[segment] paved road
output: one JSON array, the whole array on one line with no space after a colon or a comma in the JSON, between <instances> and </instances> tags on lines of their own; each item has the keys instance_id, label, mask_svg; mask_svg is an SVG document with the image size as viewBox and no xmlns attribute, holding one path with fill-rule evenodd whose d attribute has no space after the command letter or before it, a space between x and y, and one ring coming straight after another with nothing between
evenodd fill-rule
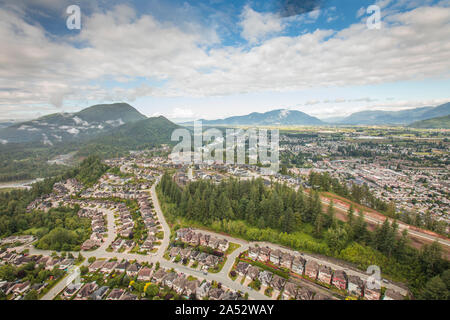
<instances>
[{"instance_id":1,"label":"paved road","mask_svg":"<svg viewBox=\"0 0 450 320\"><path fill-rule=\"evenodd\" d=\"M159 182L160 178L159 176L151 188L150 194L152 199L152 202L158 218L159 222L160 222L163 229L164 235L163 239L159 248L156 254L156 258L159 260L163 260L164 258L163 257L164 253L169 245L170 241L170 228L166 221L164 216L160 207L159 201L157 197L156 190L156 186Z\"/></svg>"},{"instance_id":2,"label":"paved road","mask_svg":"<svg viewBox=\"0 0 450 320\"><path fill-rule=\"evenodd\" d=\"M108 227L107 238L101 246L93 251L81 253L86 258L83 264L87 265L88 258L92 257L108 259L115 258L119 259L135 260L139 262L143 262L154 263L159 262L161 267L168 269L174 269L178 272L193 276L197 278L220 282L226 287L234 290L248 293L251 299L262 300L268 300L268 297L245 286L241 285L238 281L234 281L229 278L228 274L232 267L237 256L241 253L247 250L252 245L267 246L273 249L290 250L281 246L265 242L251 242L212 232L203 230L201 232L210 234L220 238L224 238L231 242L238 243L240 246L228 256L226 263L219 273L209 273L205 274L201 271L190 268L181 264L174 263L166 260L163 256L170 242L170 229L165 219L157 197L155 188L160 179L158 178L150 190L150 194L155 211L164 231L164 237L156 253L145 255L125 253L109 252L106 249L116 237L116 227L114 221L114 211L103 207L97 208L106 214ZM313 260L320 264L326 264L335 270L339 269L343 270L350 275L356 275L366 280L368 275L354 270L337 265L331 262L322 260L307 254L303 254L305 259ZM64 277L60 282L47 293L42 299L49 300L54 299L67 285ZM25 245L16 249L28 249L30 254L35 254L50 255L53 251L41 250L37 249L29 245ZM387 284L383 283L383 286L390 288L404 294L407 292L404 289L392 283ZM78 252L71 253L76 257Z\"/></svg>"},{"instance_id":3,"label":"paved road","mask_svg":"<svg viewBox=\"0 0 450 320\"><path fill-rule=\"evenodd\" d=\"M207 273L205 274L201 271L189 268L185 266L168 261L162 257L170 242L170 229L164 217L157 197L155 187L159 181L159 177L156 182L151 188L150 193L156 213L164 231L164 237L160 246L157 252L152 254L144 255L125 253L111 252L105 251L116 237L116 227L114 221L114 211L101 207L97 209L105 213L107 217L107 222L108 228L107 237L100 247L93 251L81 253L86 258L82 265L88 265L87 261L89 257L95 257L98 259L104 258L105 259L117 258L119 260L124 259L142 262L154 263L159 262L161 267L168 269L173 269L184 274L193 276L201 280L205 279L209 281L221 282L224 287L250 294L249 298L257 300L268 300L268 297L247 287L245 287L229 278L226 271L230 269L235 258L242 250L236 250L233 254L234 258L227 260L227 269L224 268L220 273ZM42 298L42 300L52 300L69 284L67 280L70 276L68 274L62 279L46 294ZM17 247L16 250L20 251L25 249L29 249L29 254L42 255L51 255L53 251L36 249L30 244L25 246ZM244 243L243 240L226 237L236 243ZM71 252L76 257L79 252Z\"/></svg>"}]
</instances>

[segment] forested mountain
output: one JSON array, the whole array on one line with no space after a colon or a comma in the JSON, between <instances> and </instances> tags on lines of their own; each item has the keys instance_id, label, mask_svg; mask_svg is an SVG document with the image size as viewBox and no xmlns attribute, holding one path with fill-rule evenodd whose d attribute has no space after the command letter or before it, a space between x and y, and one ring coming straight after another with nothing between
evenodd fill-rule
<instances>
[{"instance_id":1,"label":"forested mountain","mask_svg":"<svg viewBox=\"0 0 450 320\"><path fill-rule=\"evenodd\" d=\"M351 115L337 122L339 124L364 125L406 125L416 121L424 120L436 117L446 116L450 114L450 102L436 107L424 107L399 111L382 111L378 110L370 111L363 111L351 114Z\"/></svg>"},{"instance_id":2,"label":"forested mountain","mask_svg":"<svg viewBox=\"0 0 450 320\"><path fill-rule=\"evenodd\" d=\"M97 154L103 157L113 157L126 155L128 151L154 147L163 144L171 144L171 135L174 130L180 127L163 117L146 118L135 111L131 106L119 105L121 106L101 105L81 111L81 115L87 119L93 120L101 118L101 114L107 114L110 108L119 110L113 115L103 115L110 118L120 115L130 122L117 126L112 126L109 130L97 131L89 136L86 131L80 139L70 139L70 141L47 144L29 142L0 144L0 181L9 181L31 179L38 177L45 177L62 173L66 168L62 165L53 164L48 161L57 156L72 153L74 158L84 157L93 154ZM47 117L50 118L59 118L60 115ZM132 120L144 117L142 120Z\"/></svg>"},{"instance_id":3,"label":"forested mountain","mask_svg":"<svg viewBox=\"0 0 450 320\"><path fill-rule=\"evenodd\" d=\"M0 138L2 143L39 142L48 145L53 145L61 142L76 141L92 137L100 133L108 131L121 125L141 120L147 118L127 103L115 103L109 104L95 105L75 113L57 113L44 116L35 120L14 124L8 127L0 129Z\"/></svg>"},{"instance_id":4,"label":"forested mountain","mask_svg":"<svg viewBox=\"0 0 450 320\"><path fill-rule=\"evenodd\" d=\"M79 154L83 155L98 152L111 155L115 153L138 149L155 147L161 144L171 144L171 135L174 130L181 127L173 123L164 117L161 116L157 117L153 117L120 126L89 140L82 144L79 150Z\"/></svg>"}]
</instances>

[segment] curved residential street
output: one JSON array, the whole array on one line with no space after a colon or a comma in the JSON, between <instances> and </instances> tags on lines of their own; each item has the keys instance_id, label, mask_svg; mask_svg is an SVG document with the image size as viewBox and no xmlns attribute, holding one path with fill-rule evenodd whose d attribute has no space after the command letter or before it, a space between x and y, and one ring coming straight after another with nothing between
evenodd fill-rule
<instances>
[{"instance_id":1,"label":"curved residential street","mask_svg":"<svg viewBox=\"0 0 450 320\"><path fill-rule=\"evenodd\" d=\"M196 277L196 278L219 282L225 287L248 294L250 299L259 300L268 300L268 297L247 287L242 286L240 283L233 281L228 277L228 273L232 266L236 257L243 251L248 248L245 241L229 237L225 237L230 241L241 244L241 247L235 250L229 257L221 272L217 273L209 273L205 274L201 271L168 261L163 258L164 253L169 245L170 241L170 229L164 217L157 197L155 188L160 179L158 178L150 190L150 194L156 213L164 232L164 236L157 252L145 255L137 254L111 252L105 251L116 237L116 228L114 222L114 212L104 208L97 209L106 213L108 226L107 237L100 247L92 251L83 251L81 253L85 259L82 265L88 265L87 261L89 257L94 257L98 259L107 259L116 258L119 260L124 259L142 262L154 263L159 262L161 267L168 269L174 269L179 272ZM69 274L63 278L46 294L40 299L45 300L52 300L68 285L67 281ZM53 251L36 249L31 245L24 245L15 249L20 251L28 248L29 254L38 255L51 255ZM71 252L76 257L79 252ZM223 238L225 236L214 234Z\"/></svg>"},{"instance_id":2,"label":"curved residential street","mask_svg":"<svg viewBox=\"0 0 450 320\"><path fill-rule=\"evenodd\" d=\"M273 249L277 249L294 252L292 250L275 244L264 242L250 242L237 238L204 230L201 230L202 233L211 235L241 245L229 255L221 271L217 273L203 273L203 271L193 269L178 263L167 261L163 256L169 245L170 241L170 228L166 221L159 202L156 192L156 186L159 182L160 176L150 189L150 196L158 218L164 232L164 236L157 251L146 255L138 254L111 252L105 251L116 237L116 227L114 221L114 211L101 207L96 209L105 213L107 218L107 237L100 247L92 251L84 251L80 253L86 258L82 265L88 265L87 261L89 257L94 257L98 259L109 259L114 258L120 259L134 260L141 262L155 263L159 262L161 267L168 269L173 269L184 274L193 276L199 279L205 279L209 281L216 281L222 283L225 287L248 294L250 299L261 300L268 300L269 298L263 294L230 279L228 275L237 257L251 246L267 246ZM349 275L356 275L365 280L370 276L364 273L364 272L338 265L326 259L321 259L312 255L301 253L305 259L315 261L320 264L325 264L335 270L342 269ZM68 285L67 280L70 275L66 275L41 299L46 300L52 300ZM30 254L41 255L51 255L52 251L35 249L32 245L28 244L15 249L21 251L28 248ZM398 285L391 283L383 283L383 286L390 288L402 294L406 294L406 290ZM71 252L76 257L79 252Z\"/></svg>"}]
</instances>

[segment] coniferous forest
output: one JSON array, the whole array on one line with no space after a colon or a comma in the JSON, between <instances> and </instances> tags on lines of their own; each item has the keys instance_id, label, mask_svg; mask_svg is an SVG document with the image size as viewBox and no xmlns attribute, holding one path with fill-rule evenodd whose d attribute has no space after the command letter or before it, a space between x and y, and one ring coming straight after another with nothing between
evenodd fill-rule
<instances>
[{"instance_id":1,"label":"coniferous forest","mask_svg":"<svg viewBox=\"0 0 450 320\"><path fill-rule=\"evenodd\" d=\"M406 232L399 234L396 222L391 223L387 220L373 231L369 231L361 213L349 208L347 223L336 219L333 204L323 209L318 192L312 191L310 196L304 193L302 189L296 191L284 185L276 184L267 187L261 179L240 181L235 179L226 180L217 185L207 180L194 181L182 188L175 183L167 172L162 178L158 188L164 212L171 223L191 223L254 241L267 241L281 244L296 249L336 257L352 263L363 269L371 265L378 265L387 277L407 282L414 295L429 298L436 292L443 293L437 288L447 287L447 295L450 288L450 272L448 262L442 258L441 248L438 243L423 246L419 251L408 245L409 239Z\"/></svg>"}]
</instances>

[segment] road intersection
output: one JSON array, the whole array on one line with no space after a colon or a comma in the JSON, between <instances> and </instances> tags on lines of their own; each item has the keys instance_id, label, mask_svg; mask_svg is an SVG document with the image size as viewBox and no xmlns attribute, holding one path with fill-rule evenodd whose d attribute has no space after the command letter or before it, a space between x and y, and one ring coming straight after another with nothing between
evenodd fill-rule
<instances>
[{"instance_id":1,"label":"road intersection","mask_svg":"<svg viewBox=\"0 0 450 320\"><path fill-rule=\"evenodd\" d=\"M88 260L91 256L97 259L118 259L135 260L141 263L145 262L155 264L159 262L160 266L166 269L173 269L186 275L210 281L215 281L228 288L248 294L250 299L261 300L268 300L269 298L261 293L230 279L228 275L232 268L236 258L242 253L252 246L267 246L272 249L290 250L294 254L301 254L288 248L265 242L251 242L225 235L219 234L209 231L201 230L202 233L208 234L225 239L231 242L239 244L241 246L228 255L227 259L221 271L217 273L208 273L166 260L163 256L169 246L171 230L164 217L156 192L156 186L161 178L158 178L150 189L150 195L156 213L163 230L164 235L161 244L156 252L145 255L128 253L110 252L106 250L116 237L117 233L114 221L114 211L105 207L96 208L105 214L107 218L107 237L100 247L92 251L83 251L82 255L86 258L81 265L88 265ZM309 254L301 253L304 258L308 260L313 260L320 264L326 264L334 270L342 269L349 275L356 275L365 281L370 275L352 268L345 267ZM65 275L67 276L57 283L48 293L43 296L42 300L53 300L69 283L67 280L70 275ZM29 254L40 255L51 255L52 251L36 249L31 245L24 245L15 249L21 250L28 249ZM402 294L407 294L404 288L392 283L383 283L383 286L390 288ZM78 252L71 252L74 256L78 256Z\"/></svg>"}]
</instances>

